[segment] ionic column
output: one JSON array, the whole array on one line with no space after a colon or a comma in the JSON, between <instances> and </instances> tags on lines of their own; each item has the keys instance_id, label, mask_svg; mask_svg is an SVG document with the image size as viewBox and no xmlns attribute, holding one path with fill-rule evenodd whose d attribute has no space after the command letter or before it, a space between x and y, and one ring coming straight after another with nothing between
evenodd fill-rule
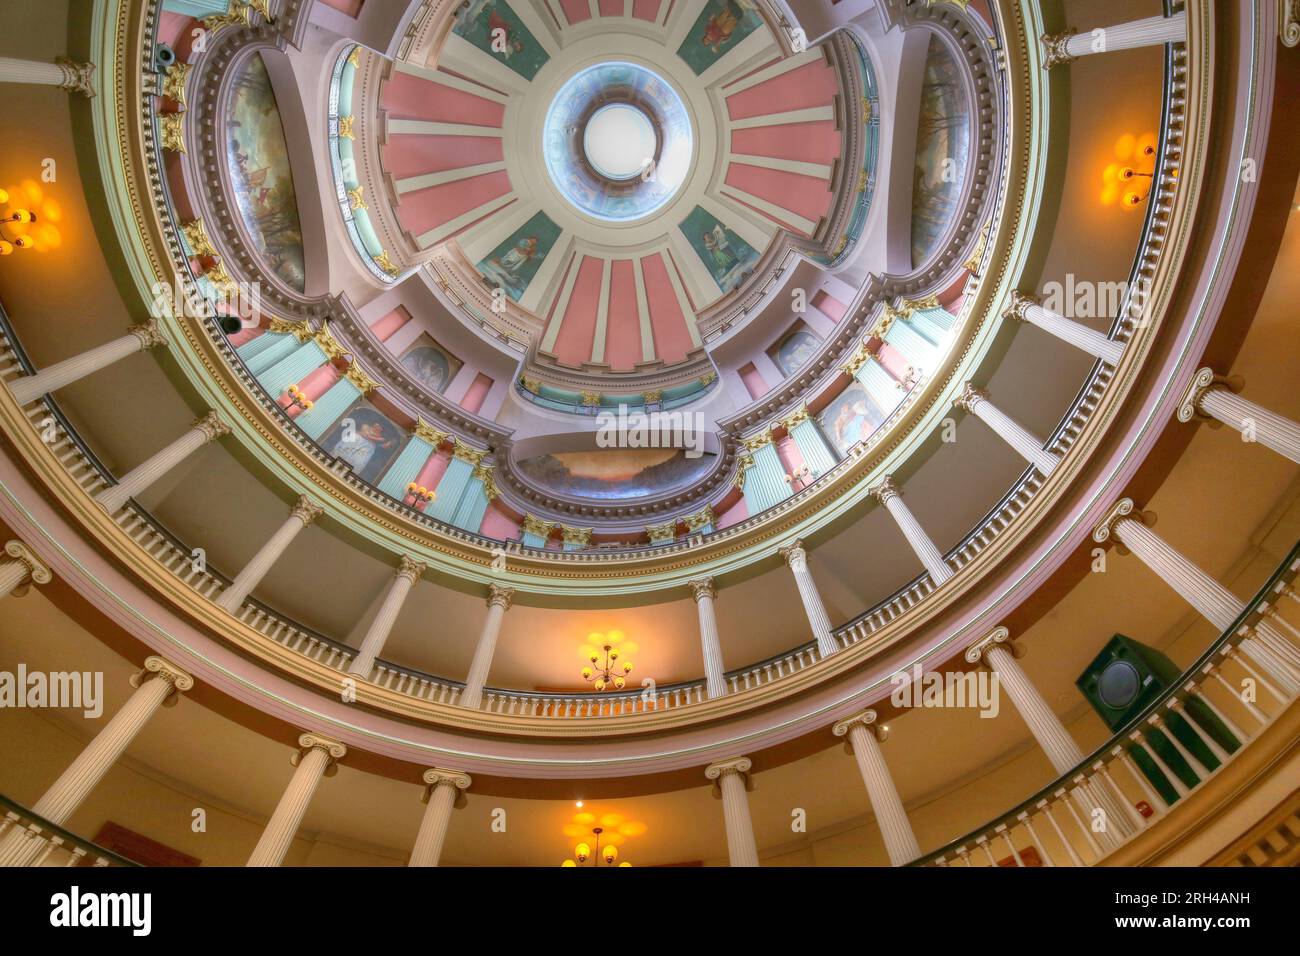
<instances>
[{"instance_id":1,"label":"ionic column","mask_svg":"<svg viewBox=\"0 0 1300 956\"><path fill-rule=\"evenodd\" d=\"M147 489L151 484L205 445L229 432L229 427L223 422L215 411L211 411L199 419L186 433L133 469L116 484L100 492L96 497L97 502L113 515L124 506L126 501Z\"/></svg>"},{"instance_id":2,"label":"ionic column","mask_svg":"<svg viewBox=\"0 0 1300 956\"><path fill-rule=\"evenodd\" d=\"M1084 755L1059 719L1016 661L1016 657L1023 653L1009 638L1009 630L1004 627L999 627L966 648L965 658L968 663L977 664L984 663L997 675L1000 686L1006 690L1016 709L1045 753L1057 774L1063 774L1075 767L1084 759Z\"/></svg>"},{"instance_id":3,"label":"ionic column","mask_svg":"<svg viewBox=\"0 0 1300 956\"><path fill-rule=\"evenodd\" d=\"M707 696L711 699L725 695L727 691L714 604L716 593L712 577L689 581L697 607L702 651L706 681Z\"/></svg>"},{"instance_id":4,"label":"ionic column","mask_svg":"<svg viewBox=\"0 0 1300 956\"><path fill-rule=\"evenodd\" d=\"M1186 12L1180 11L1171 17L1155 16L1096 29L1078 35L1072 28L1064 33L1043 35L1040 39L1045 51L1044 67L1049 69L1087 55L1186 41Z\"/></svg>"},{"instance_id":5,"label":"ionic column","mask_svg":"<svg viewBox=\"0 0 1300 956\"><path fill-rule=\"evenodd\" d=\"M60 57L53 63L26 60L0 56L0 83L9 83L54 86L69 92L78 92L88 97L94 97L93 77L96 65L90 63L80 64Z\"/></svg>"},{"instance_id":6,"label":"ionic column","mask_svg":"<svg viewBox=\"0 0 1300 956\"><path fill-rule=\"evenodd\" d=\"M45 584L52 580L52 572L32 554L25 544L17 540L10 540L5 544L4 553L7 559L0 563L0 597L11 595L20 596L26 593L32 583Z\"/></svg>"},{"instance_id":7,"label":"ionic column","mask_svg":"<svg viewBox=\"0 0 1300 956\"><path fill-rule=\"evenodd\" d=\"M396 574L379 609L371 623L349 668L349 673L369 679L375 660L379 656L400 612L402 606L411 589L427 569L426 565L403 555Z\"/></svg>"},{"instance_id":8,"label":"ionic column","mask_svg":"<svg viewBox=\"0 0 1300 956\"><path fill-rule=\"evenodd\" d=\"M831 630L830 621L815 583L808 568L807 553L798 539L794 544L780 549L780 553L791 569L814 637L821 657L829 656L838 650L839 646Z\"/></svg>"},{"instance_id":9,"label":"ionic column","mask_svg":"<svg viewBox=\"0 0 1300 956\"><path fill-rule=\"evenodd\" d=\"M902 493L891 476L886 476L881 483L870 490L881 502L893 517L917 556L926 568L935 584L940 585L947 581L954 573L935 544L928 536L902 499Z\"/></svg>"},{"instance_id":10,"label":"ionic column","mask_svg":"<svg viewBox=\"0 0 1300 956\"><path fill-rule=\"evenodd\" d=\"M237 613L247 597L285 552L298 533L313 522L321 514L322 509L305 496L300 496L289 517L239 573L232 583L217 599L215 603L232 613Z\"/></svg>"},{"instance_id":11,"label":"ionic column","mask_svg":"<svg viewBox=\"0 0 1300 956\"><path fill-rule=\"evenodd\" d=\"M491 584L487 601L488 612L479 638L471 665L459 703L465 707L478 708L490 669L495 648L500 632L505 612L510 608L515 593L513 588Z\"/></svg>"},{"instance_id":12,"label":"ionic column","mask_svg":"<svg viewBox=\"0 0 1300 956\"><path fill-rule=\"evenodd\" d=\"M1118 364L1123 352L1123 345L1099 332L1042 307L1035 297L1013 291L1010 304L1004 312L1004 316L1028 322L1066 342L1114 366Z\"/></svg>"},{"instance_id":13,"label":"ionic column","mask_svg":"<svg viewBox=\"0 0 1300 956\"><path fill-rule=\"evenodd\" d=\"M247 862L247 867L277 867L281 865L322 777L335 775L338 761L348 752L346 746L340 742L314 733L303 733L299 739L300 750L295 753L291 760L296 769L289 783Z\"/></svg>"},{"instance_id":14,"label":"ionic column","mask_svg":"<svg viewBox=\"0 0 1300 956\"><path fill-rule=\"evenodd\" d=\"M879 745L887 737L887 730L877 723L877 712L868 709L836 723L833 727L834 736L847 737L863 780L892 865L901 866L920 856L920 849Z\"/></svg>"},{"instance_id":15,"label":"ionic column","mask_svg":"<svg viewBox=\"0 0 1300 956\"><path fill-rule=\"evenodd\" d=\"M165 344L165 340L153 320L135 327L127 335L40 370L32 375L12 381L9 385L12 396L22 406L81 379L130 355Z\"/></svg>"},{"instance_id":16,"label":"ionic column","mask_svg":"<svg viewBox=\"0 0 1300 956\"><path fill-rule=\"evenodd\" d=\"M715 782L714 794L722 799L730 867L759 867L758 855L747 798L747 791L753 789L748 772L753 765L748 757L737 757L715 763L707 767L705 772L706 778Z\"/></svg>"},{"instance_id":17,"label":"ionic column","mask_svg":"<svg viewBox=\"0 0 1300 956\"><path fill-rule=\"evenodd\" d=\"M1300 424L1266 409L1237 395L1227 381L1208 368L1202 368L1196 374L1177 412L1178 420L1184 422L1197 418L1207 418L1223 423L1295 462L1300 463Z\"/></svg>"},{"instance_id":18,"label":"ionic column","mask_svg":"<svg viewBox=\"0 0 1300 956\"><path fill-rule=\"evenodd\" d=\"M424 789L423 798L427 805L408 865L412 867L438 867L441 852L447 831L452 809L464 803L463 793L472 783L471 776L459 771L433 768L424 772L423 779L429 786Z\"/></svg>"},{"instance_id":19,"label":"ionic column","mask_svg":"<svg viewBox=\"0 0 1300 956\"><path fill-rule=\"evenodd\" d=\"M145 661L143 670L130 679L136 691L32 808L33 814L57 825L63 825L111 768L155 712L177 692L189 690L195 683L190 675L161 657L151 656ZM43 841L33 838L24 830L11 830L0 842L0 866L21 866L29 862L43 846Z\"/></svg>"},{"instance_id":20,"label":"ionic column","mask_svg":"<svg viewBox=\"0 0 1300 956\"><path fill-rule=\"evenodd\" d=\"M1166 542L1147 525L1155 522L1151 516L1136 509L1132 500L1126 498L1120 500L1094 529L1092 537L1098 543L1105 543L1113 535L1120 545L1137 556L1222 633L1245 611L1246 604ZM1292 643L1266 619L1255 623L1253 637L1242 641L1241 648L1271 672L1289 694L1300 690L1300 654Z\"/></svg>"},{"instance_id":21,"label":"ionic column","mask_svg":"<svg viewBox=\"0 0 1300 956\"><path fill-rule=\"evenodd\" d=\"M1043 442L989 401L988 393L967 382L961 395L954 403L988 424L995 432L1044 476L1050 475L1060 460L1059 456L1044 449Z\"/></svg>"}]
</instances>

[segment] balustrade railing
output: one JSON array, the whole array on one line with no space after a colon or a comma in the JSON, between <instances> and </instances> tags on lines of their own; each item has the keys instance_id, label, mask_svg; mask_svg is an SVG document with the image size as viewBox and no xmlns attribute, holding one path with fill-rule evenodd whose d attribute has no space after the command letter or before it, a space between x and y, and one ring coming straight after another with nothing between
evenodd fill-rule
<instances>
[{"instance_id":1,"label":"balustrade railing","mask_svg":"<svg viewBox=\"0 0 1300 956\"><path fill-rule=\"evenodd\" d=\"M27 808L0 794L0 841L15 831L23 831L29 844L15 855L28 862L23 865L38 867L133 867L139 864L95 844L35 814Z\"/></svg>"}]
</instances>

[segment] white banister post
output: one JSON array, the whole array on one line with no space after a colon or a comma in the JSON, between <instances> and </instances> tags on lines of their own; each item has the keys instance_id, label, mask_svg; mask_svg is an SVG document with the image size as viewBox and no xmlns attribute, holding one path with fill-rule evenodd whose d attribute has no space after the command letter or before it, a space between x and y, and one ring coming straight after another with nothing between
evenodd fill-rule
<instances>
[{"instance_id":1,"label":"white banister post","mask_svg":"<svg viewBox=\"0 0 1300 956\"><path fill-rule=\"evenodd\" d=\"M136 689L119 710L32 808L33 814L57 825L63 825L112 767L148 721L164 703L175 700L177 692L190 690L195 683L191 675L158 656L151 656L145 661L143 670L130 679ZM32 839L27 830L13 829L0 840L0 866L22 866L29 862L42 845L41 841Z\"/></svg>"},{"instance_id":2,"label":"white banister post","mask_svg":"<svg viewBox=\"0 0 1300 956\"><path fill-rule=\"evenodd\" d=\"M713 579L709 577L689 582L697 607L702 652L708 699L724 696L727 692L714 604L716 594Z\"/></svg>"},{"instance_id":3,"label":"white banister post","mask_svg":"<svg viewBox=\"0 0 1300 956\"><path fill-rule=\"evenodd\" d=\"M800 539L780 549L780 553L790 567L814 637L821 657L826 657L836 652L839 648L832 632L829 618L808 565L808 555Z\"/></svg>"},{"instance_id":4,"label":"white banister post","mask_svg":"<svg viewBox=\"0 0 1300 956\"><path fill-rule=\"evenodd\" d=\"M1183 10L1168 17L1161 15L1095 29L1079 35L1073 28L1058 34L1043 35L1040 39L1044 48L1044 67L1050 69L1055 66L1071 62L1082 56L1186 41L1186 15Z\"/></svg>"},{"instance_id":5,"label":"white banister post","mask_svg":"<svg viewBox=\"0 0 1300 956\"><path fill-rule=\"evenodd\" d=\"M81 379L130 355L166 344L155 320L132 328L127 335L59 362L28 376L14 380L9 385L11 393L18 404L23 405Z\"/></svg>"},{"instance_id":6,"label":"white banister post","mask_svg":"<svg viewBox=\"0 0 1300 956\"><path fill-rule=\"evenodd\" d=\"M296 769L291 779L246 864L250 867L280 867L295 836L312 798L322 778L337 772L337 761L347 753L347 747L340 742L316 733L303 733L299 739L300 748L291 759Z\"/></svg>"},{"instance_id":7,"label":"white banister post","mask_svg":"<svg viewBox=\"0 0 1300 956\"><path fill-rule=\"evenodd\" d=\"M877 711L868 709L835 723L833 733L838 737L845 737L855 758L892 865L901 866L920 856L920 849L879 744L887 737L887 729L877 723Z\"/></svg>"},{"instance_id":8,"label":"white banister post","mask_svg":"<svg viewBox=\"0 0 1300 956\"><path fill-rule=\"evenodd\" d=\"M940 585L947 581L954 573L935 544L928 536L902 499L902 492L891 476L886 476L881 483L870 489L870 493L879 499L894 519L915 553L927 570L936 585Z\"/></svg>"},{"instance_id":9,"label":"white banister post","mask_svg":"<svg viewBox=\"0 0 1300 956\"><path fill-rule=\"evenodd\" d=\"M349 673L368 680L376 658L380 655L410 591L427 569L426 565L402 554L397 572L391 582L382 604L373 619L349 668Z\"/></svg>"},{"instance_id":10,"label":"white banister post","mask_svg":"<svg viewBox=\"0 0 1300 956\"><path fill-rule=\"evenodd\" d=\"M53 576L48 567L38 560L23 542L16 540L9 540L4 547L4 554L7 559L0 563L0 597L9 596L21 596L26 593L32 583L39 584L49 583Z\"/></svg>"},{"instance_id":11,"label":"white banister post","mask_svg":"<svg viewBox=\"0 0 1300 956\"><path fill-rule=\"evenodd\" d=\"M216 600L217 604L232 613L237 613L245 600L284 553L300 531L312 523L322 512L321 508L305 496L300 496L289 516L283 524L244 567L231 584Z\"/></svg>"},{"instance_id":12,"label":"white banister post","mask_svg":"<svg viewBox=\"0 0 1300 956\"><path fill-rule=\"evenodd\" d=\"M449 824L452 809L464 803L463 793L473 782L469 775L460 771L437 768L431 768L424 773L423 778L427 786L422 795L427 805L408 865L412 867L434 867L438 865Z\"/></svg>"},{"instance_id":13,"label":"white banister post","mask_svg":"<svg viewBox=\"0 0 1300 956\"><path fill-rule=\"evenodd\" d=\"M955 406L961 407L986 423L1019 454L1045 476L1049 475L1060 462L1059 456L1045 449L1041 441L1012 418L992 404L986 391L975 387L968 381L962 393L954 402Z\"/></svg>"},{"instance_id":14,"label":"white banister post","mask_svg":"<svg viewBox=\"0 0 1300 956\"><path fill-rule=\"evenodd\" d=\"M1186 422L1197 418L1225 424L1241 433L1244 439L1254 440L1295 462L1300 463L1300 424L1266 409L1235 394L1234 383L1216 374L1209 368L1202 368L1196 373L1177 412L1178 421Z\"/></svg>"},{"instance_id":15,"label":"white banister post","mask_svg":"<svg viewBox=\"0 0 1300 956\"><path fill-rule=\"evenodd\" d=\"M759 867L758 855L748 803L747 791L753 789L749 774L753 762L747 757L737 757L712 764L705 769L706 778L715 782L714 795L722 799L730 867Z\"/></svg>"},{"instance_id":16,"label":"white banister post","mask_svg":"<svg viewBox=\"0 0 1300 956\"><path fill-rule=\"evenodd\" d=\"M1003 314L1007 317L1030 323L1113 366L1118 365L1123 353L1123 345L1099 332L1042 307L1036 297L1013 291L1008 307Z\"/></svg>"},{"instance_id":17,"label":"white banister post","mask_svg":"<svg viewBox=\"0 0 1300 956\"><path fill-rule=\"evenodd\" d=\"M180 437L126 474L118 483L103 490L96 497L96 501L110 513L114 514L124 506L126 501L147 489L151 484L205 445L228 433L230 429L215 411L210 411Z\"/></svg>"},{"instance_id":18,"label":"white banister post","mask_svg":"<svg viewBox=\"0 0 1300 956\"><path fill-rule=\"evenodd\" d=\"M93 82L95 65L91 63L76 63L65 58L59 58L53 63L5 57L0 57L0 83L25 84L55 86L69 92L78 92L88 97L95 96Z\"/></svg>"},{"instance_id":19,"label":"white banister post","mask_svg":"<svg viewBox=\"0 0 1300 956\"><path fill-rule=\"evenodd\" d=\"M511 607L515 593L513 588L491 584L487 600L488 612L476 646L475 652L459 703L463 706L476 709L481 705L482 692L487 680L506 611Z\"/></svg>"}]
</instances>

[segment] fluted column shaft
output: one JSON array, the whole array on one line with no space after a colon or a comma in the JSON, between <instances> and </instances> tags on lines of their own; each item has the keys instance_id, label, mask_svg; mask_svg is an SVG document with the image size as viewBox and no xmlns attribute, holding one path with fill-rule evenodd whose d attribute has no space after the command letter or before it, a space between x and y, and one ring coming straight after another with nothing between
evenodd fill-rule
<instances>
[{"instance_id":1,"label":"fluted column shaft","mask_svg":"<svg viewBox=\"0 0 1300 956\"><path fill-rule=\"evenodd\" d=\"M392 581L381 605L370 625L349 668L349 673L368 679L376 659L381 653L408 595L414 584L423 574L426 567L403 556L399 569Z\"/></svg>"},{"instance_id":2,"label":"fluted column shaft","mask_svg":"<svg viewBox=\"0 0 1300 956\"><path fill-rule=\"evenodd\" d=\"M780 551L790 567L814 637L821 657L825 657L837 652L839 646L832 632L830 621L815 582L808 567L807 554L800 541Z\"/></svg>"},{"instance_id":3,"label":"fluted column shaft","mask_svg":"<svg viewBox=\"0 0 1300 956\"><path fill-rule=\"evenodd\" d=\"M901 494L889 478L875 492L893 518L915 553L927 570L937 586L952 578L953 572L936 545L929 537L903 500Z\"/></svg>"},{"instance_id":4,"label":"fluted column shaft","mask_svg":"<svg viewBox=\"0 0 1300 956\"><path fill-rule=\"evenodd\" d=\"M492 584L489 588L488 612L476 646L475 652L459 703L466 707L477 708L481 702L483 689L486 683L505 614L512 602L514 590Z\"/></svg>"},{"instance_id":5,"label":"fluted column shaft","mask_svg":"<svg viewBox=\"0 0 1300 956\"><path fill-rule=\"evenodd\" d=\"M847 729L847 735L892 865L901 866L920 856L920 849L875 734L862 721L855 721Z\"/></svg>"},{"instance_id":6,"label":"fluted column shaft","mask_svg":"<svg viewBox=\"0 0 1300 956\"><path fill-rule=\"evenodd\" d=\"M1200 411L1240 432L1245 432L1248 427L1255 440L1291 460L1300 463L1300 424L1266 409L1237 395L1223 385L1213 385L1204 391L1196 404Z\"/></svg>"},{"instance_id":7,"label":"fluted column shaft","mask_svg":"<svg viewBox=\"0 0 1300 956\"><path fill-rule=\"evenodd\" d=\"M262 580L287 549L298 534L320 514L321 509L304 496L299 501L284 523L239 573L230 586L217 598L216 603L232 613L237 613L250 593Z\"/></svg>"},{"instance_id":8,"label":"fluted column shaft","mask_svg":"<svg viewBox=\"0 0 1300 956\"><path fill-rule=\"evenodd\" d=\"M1181 11L1170 17L1160 15L1104 27L1100 32L1101 44L1092 31L1070 36L1064 43L1064 52L1070 60L1086 55L1159 45L1171 42L1178 42L1186 39L1186 15Z\"/></svg>"},{"instance_id":9,"label":"fluted column shaft","mask_svg":"<svg viewBox=\"0 0 1300 956\"><path fill-rule=\"evenodd\" d=\"M137 688L122 707L33 806L32 813L57 825L63 825L111 768L149 720L174 692L187 690L193 686L193 677L160 658L151 656L145 663L145 671L133 678ZM40 843L29 838L26 830L12 829L0 842L0 866L16 866L28 861L41 847Z\"/></svg>"},{"instance_id":10,"label":"fluted column shaft","mask_svg":"<svg viewBox=\"0 0 1300 956\"><path fill-rule=\"evenodd\" d=\"M24 405L38 398L83 378L128 356L162 343L162 338L153 322L135 329L127 335L40 370L33 375L15 380L9 384L11 393L19 404Z\"/></svg>"},{"instance_id":11,"label":"fluted column shaft","mask_svg":"<svg viewBox=\"0 0 1300 956\"><path fill-rule=\"evenodd\" d=\"M12 593L28 581L30 570L26 564L20 561L14 560L0 563L0 595L6 596Z\"/></svg>"},{"instance_id":12,"label":"fluted column shaft","mask_svg":"<svg viewBox=\"0 0 1300 956\"><path fill-rule=\"evenodd\" d=\"M304 735L299 741L305 749L295 755L296 769L291 779L247 862L247 867L276 867L280 866L299 828L306 811L322 778L335 760L347 753L342 744L312 735Z\"/></svg>"},{"instance_id":13,"label":"fluted column shaft","mask_svg":"<svg viewBox=\"0 0 1300 956\"><path fill-rule=\"evenodd\" d=\"M1099 332L1047 309L1027 298L1018 299L1020 311L1013 306L1012 313L1064 341L1112 365L1118 365L1123 351L1123 345Z\"/></svg>"},{"instance_id":14,"label":"fluted column shaft","mask_svg":"<svg viewBox=\"0 0 1300 956\"><path fill-rule=\"evenodd\" d=\"M424 779L430 784L426 809L408 865L412 867L438 867L441 852L449 826L450 818L458 796L458 791L466 789L471 783L470 776L459 772L436 769L425 772Z\"/></svg>"},{"instance_id":15,"label":"fluted column shaft","mask_svg":"<svg viewBox=\"0 0 1300 956\"><path fill-rule=\"evenodd\" d=\"M95 498L111 515L121 509L129 498L136 496L169 471L205 445L229 431L228 427L212 411L179 438L130 471L117 484L102 491Z\"/></svg>"},{"instance_id":16,"label":"fluted column shaft","mask_svg":"<svg viewBox=\"0 0 1300 956\"><path fill-rule=\"evenodd\" d=\"M706 769L706 777L716 780L723 805L724 821L728 847L729 865L733 867L759 867L758 852L754 836L746 789L746 775L752 763L745 757L712 765Z\"/></svg>"},{"instance_id":17,"label":"fluted column shaft","mask_svg":"<svg viewBox=\"0 0 1300 956\"><path fill-rule=\"evenodd\" d=\"M974 415L986 423L1019 454L1045 476L1050 474L1059 463L1059 456L1044 449L1041 441L1007 414L991 403L984 391L968 387L959 403Z\"/></svg>"},{"instance_id":18,"label":"fluted column shaft","mask_svg":"<svg viewBox=\"0 0 1300 956\"><path fill-rule=\"evenodd\" d=\"M94 95L91 84L92 66L62 61L52 63L5 57L0 57L0 83L11 83L56 86L67 91L81 92L87 96Z\"/></svg>"},{"instance_id":19,"label":"fluted column shaft","mask_svg":"<svg viewBox=\"0 0 1300 956\"><path fill-rule=\"evenodd\" d=\"M724 675L724 670L714 604L716 593L711 578L690 582L697 606L703 662L705 672L707 697L711 699L725 695L727 691Z\"/></svg>"}]
</instances>

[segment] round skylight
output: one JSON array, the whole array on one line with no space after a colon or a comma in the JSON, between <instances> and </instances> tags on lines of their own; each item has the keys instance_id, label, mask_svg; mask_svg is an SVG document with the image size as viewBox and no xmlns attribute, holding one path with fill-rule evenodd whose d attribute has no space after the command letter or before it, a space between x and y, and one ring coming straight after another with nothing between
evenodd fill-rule
<instances>
[{"instance_id":1,"label":"round skylight","mask_svg":"<svg viewBox=\"0 0 1300 956\"><path fill-rule=\"evenodd\" d=\"M616 103L598 109L587 122L584 133L583 146L586 157L598 173L610 179L625 180L651 170L655 162L657 139L653 125L644 112L632 105Z\"/></svg>"}]
</instances>

